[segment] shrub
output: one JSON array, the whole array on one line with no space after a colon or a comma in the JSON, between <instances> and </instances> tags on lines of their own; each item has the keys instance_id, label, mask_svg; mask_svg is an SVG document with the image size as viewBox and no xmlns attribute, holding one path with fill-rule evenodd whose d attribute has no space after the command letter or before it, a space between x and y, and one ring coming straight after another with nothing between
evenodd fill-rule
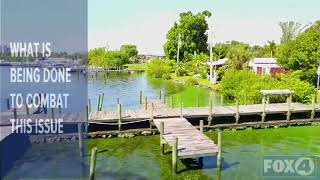
<instances>
[{"instance_id":1,"label":"shrub","mask_svg":"<svg viewBox=\"0 0 320 180\"><path fill-rule=\"evenodd\" d=\"M163 79L168 80L172 79L171 75L169 74L163 74L162 77Z\"/></svg>"},{"instance_id":2,"label":"shrub","mask_svg":"<svg viewBox=\"0 0 320 180\"><path fill-rule=\"evenodd\" d=\"M242 104L245 96L248 103L260 103L262 98L261 90L276 89L289 89L295 91L295 93L293 96L293 101L305 103L310 102L311 96L315 93L315 89L310 83L302 81L298 78L289 74L287 75L280 75L277 80L269 75L262 75L264 76L257 75L250 71L246 70L239 70L241 71L234 70L230 70L225 72L225 74L220 84L220 90L227 98L232 99L239 99ZM284 102L286 97L284 96L271 96L270 99L271 102Z\"/></svg>"},{"instance_id":3,"label":"shrub","mask_svg":"<svg viewBox=\"0 0 320 180\"><path fill-rule=\"evenodd\" d=\"M196 78L192 77L190 77L186 80L186 84L189 85L198 85L199 84Z\"/></svg>"},{"instance_id":4,"label":"shrub","mask_svg":"<svg viewBox=\"0 0 320 180\"><path fill-rule=\"evenodd\" d=\"M169 64L169 61L160 59L158 58L154 58L152 59L151 59L147 66L147 73L151 76L157 78L163 78L161 77L165 74L169 74L170 73L172 68L171 67Z\"/></svg>"}]
</instances>

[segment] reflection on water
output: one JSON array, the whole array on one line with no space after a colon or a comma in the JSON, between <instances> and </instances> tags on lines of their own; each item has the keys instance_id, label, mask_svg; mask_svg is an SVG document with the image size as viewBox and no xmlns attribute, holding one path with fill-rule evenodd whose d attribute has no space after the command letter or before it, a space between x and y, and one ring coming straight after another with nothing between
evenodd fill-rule
<instances>
[{"instance_id":1,"label":"reflection on water","mask_svg":"<svg viewBox=\"0 0 320 180\"><path fill-rule=\"evenodd\" d=\"M171 101L173 98L173 106L179 106L181 100L185 106L189 107L192 106L203 106L208 105L210 96L210 90L205 88L196 87L179 84L174 82L165 80L152 78L148 77L145 73L117 73L115 72L108 75L101 73L96 77L95 75L88 77L88 96L90 99L92 106L92 110L96 111L97 107L98 95L104 93L103 110L114 110L116 107L117 98L120 98L120 101L124 108L135 109L139 107L139 95L140 91L143 91L143 96L153 99L159 98L160 90L166 95L166 103L171 106ZM211 96L214 104L220 104L220 99L219 95L215 92L211 92Z\"/></svg>"}]
</instances>

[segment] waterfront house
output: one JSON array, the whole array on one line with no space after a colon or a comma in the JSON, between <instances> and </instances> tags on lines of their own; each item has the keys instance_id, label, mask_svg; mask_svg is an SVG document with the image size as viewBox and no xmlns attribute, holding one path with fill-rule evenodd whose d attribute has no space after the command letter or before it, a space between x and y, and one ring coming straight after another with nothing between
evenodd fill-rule
<instances>
[{"instance_id":1,"label":"waterfront house","mask_svg":"<svg viewBox=\"0 0 320 180\"><path fill-rule=\"evenodd\" d=\"M257 74L261 75L268 74L274 75L278 73L284 72L284 68L278 65L276 59L274 58L254 58L254 59L250 61L248 67L252 70Z\"/></svg>"},{"instance_id":2,"label":"waterfront house","mask_svg":"<svg viewBox=\"0 0 320 180\"><path fill-rule=\"evenodd\" d=\"M207 65L211 68L209 69L212 69L212 76L211 80L214 85L215 84L216 84L218 80L218 76L216 72L217 69L222 66L226 64L228 60L228 58L222 58L224 59L220 59L216 61L213 61L211 65L210 61L206 63L208 64ZM210 81L210 76L211 72L207 77L207 79L209 79Z\"/></svg>"}]
</instances>

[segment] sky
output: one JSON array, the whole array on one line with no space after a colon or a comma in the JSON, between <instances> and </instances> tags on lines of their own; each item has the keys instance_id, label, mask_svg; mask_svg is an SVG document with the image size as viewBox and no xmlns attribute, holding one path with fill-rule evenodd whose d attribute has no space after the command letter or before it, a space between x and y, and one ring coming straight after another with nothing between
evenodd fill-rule
<instances>
[{"instance_id":1,"label":"sky","mask_svg":"<svg viewBox=\"0 0 320 180\"><path fill-rule=\"evenodd\" d=\"M122 44L135 44L138 48L139 54L143 54L164 55L163 46L166 41L166 34L175 21L179 21L179 13L187 11L191 11L195 13L208 10L214 15L207 20L210 29L213 29L215 36L214 42L224 42L232 40L236 40L245 42L251 45L263 45L269 40L280 41L281 33L278 23L281 21L295 21L303 24L307 24L316 20L320 20L320 0L88 0L88 40L90 49L98 47L107 47L112 50L119 49Z\"/></svg>"}]
</instances>

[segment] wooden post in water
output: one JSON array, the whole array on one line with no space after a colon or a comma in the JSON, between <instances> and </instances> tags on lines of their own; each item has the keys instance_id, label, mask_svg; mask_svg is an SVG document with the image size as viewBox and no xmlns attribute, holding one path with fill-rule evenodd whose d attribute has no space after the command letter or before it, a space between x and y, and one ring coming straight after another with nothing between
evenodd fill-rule
<instances>
[{"instance_id":1,"label":"wooden post in water","mask_svg":"<svg viewBox=\"0 0 320 180\"><path fill-rule=\"evenodd\" d=\"M150 114L150 119L149 124L150 122L150 129L152 129L152 125L154 118L154 113L153 115L154 107L154 103L151 103Z\"/></svg>"},{"instance_id":2,"label":"wooden post in water","mask_svg":"<svg viewBox=\"0 0 320 180\"><path fill-rule=\"evenodd\" d=\"M97 106L97 111L99 111L101 98L101 95L99 93Z\"/></svg>"},{"instance_id":3,"label":"wooden post in water","mask_svg":"<svg viewBox=\"0 0 320 180\"><path fill-rule=\"evenodd\" d=\"M145 97L145 110L147 110L148 106L147 108L148 104L148 99L146 95Z\"/></svg>"},{"instance_id":4,"label":"wooden post in water","mask_svg":"<svg viewBox=\"0 0 320 180\"><path fill-rule=\"evenodd\" d=\"M89 178L90 180L94 180L95 178L95 173L96 161L97 147L94 147L92 150L91 154L90 169L90 174Z\"/></svg>"},{"instance_id":5,"label":"wooden post in water","mask_svg":"<svg viewBox=\"0 0 320 180\"><path fill-rule=\"evenodd\" d=\"M27 102L25 105L26 115L30 115L29 108L27 104Z\"/></svg>"},{"instance_id":6,"label":"wooden post in water","mask_svg":"<svg viewBox=\"0 0 320 180\"><path fill-rule=\"evenodd\" d=\"M222 159L222 136L220 128L218 131L218 146L217 161L217 168L221 169Z\"/></svg>"},{"instance_id":7,"label":"wooden post in water","mask_svg":"<svg viewBox=\"0 0 320 180\"><path fill-rule=\"evenodd\" d=\"M142 101L143 95L142 91L140 90L139 96L140 94L139 99L140 105L142 105Z\"/></svg>"},{"instance_id":8,"label":"wooden post in water","mask_svg":"<svg viewBox=\"0 0 320 180\"><path fill-rule=\"evenodd\" d=\"M92 111L91 106L91 101L89 97L88 104L88 111L91 112Z\"/></svg>"},{"instance_id":9,"label":"wooden post in water","mask_svg":"<svg viewBox=\"0 0 320 180\"><path fill-rule=\"evenodd\" d=\"M291 111L291 105L292 95L290 94L287 98L288 111L287 112L287 119L285 120L290 121Z\"/></svg>"},{"instance_id":10,"label":"wooden post in water","mask_svg":"<svg viewBox=\"0 0 320 180\"><path fill-rule=\"evenodd\" d=\"M164 94L163 97L164 95L163 100L163 104L166 104L166 98L167 96L165 92Z\"/></svg>"},{"instance_id":11,"label":"wooden post in water","mask_svg":"<svg viewBox=\"0 0 320 180\"><path fill-rule=\"evenodd\" d=\"M173 138L172 153L172 171L173 175L176 175L177 173L177 168L178 150L177 152L178 148L178 138L176 137Z\"/></svg>"},{"instance_id":12,"label":"wooden post in water","mask_svg":"<svg viewBox=\"0 0 320 180\"><path fill-rule=\"evenodd\" d=\"M103 104L104 98L104 93L102 93L100 105L100 107L99 111L102 111Z\"/></svg>"},{"instance_id":13,"label":"wooden post in water","mask_svg":"<svg viewBox=\"0 0 320 180\"><path fill-rule=\"evenodd\" d=\"M85 135L84 135L87 140L88 131L89 121L89 113L88 106L86 106L86 123L84 124L85 126Z\"/></svg>"},{"instance_id":14,"label":"wooden post in water","mask_svg":"<svg viewBox=\"0 0 320 180\"><path fill-rule=\"evenodd\" d=\"M120 104L120 100L121 99L117 98L117 104Z\"/></svg>"},{"instance_id":15,"label":"wooden post in water","mask_svg":"<svg viewBox=\"0 0 320 180\"><path fill-rule=\"evenodd\" d=\"M7 110L8 110L12 109L10 107L10 99L8 97L6 100L7 106Z\"/></svg>"},{"instance_id":16,"label":"wooden post in water","mask_svg":"<svg viewBox=\"0 0 320 180\"><path fill-rule=\"evenodd\" d=\"M162 122L164 121L160 122L160 154L163 155L164 153L164 137L163 139L164 133L164 122Z\"/></svg>"},{"instance_id":17,"label":"wooden post in water","mask_svg":"<svg viewBox=\"0 0 320 180\"><path fill-rule=\"evenodd\" d=\"M184 102L180 101L180 118L183 118L183 103Z\"/></svg>"},{"instance_id":18,"label":"wooden post in water","mask_svg":"<svg viewBox=\"0 0 320 180\"><path fill-rule=\"evenodd\" d=\"M236 115L235 113L236 124L240 123L239 122L240 115L239 110L239 101L237 98L236 103Z\"/></svg>"},{"instance_id":19,"label":"wooden post in water","mask_svg":"<svg viewBox=\"0 0 320 180\"><path fill-rule=\"evenodd\" d=\"M209 110L208 123L210 127L212 125L213 117L213 107L212 100L211 98L209 103L210 105L209 109L210 108Z\"/></svg>"},{"instance_id":20,"label":"wooden post in water","mask_svg":"<svg viewBox=\"0 0 320 180\"><path fill-rule=\"evenodd\" d=\"M262 99L262 110L261 121L264 122L265 122L266 112L266 99L265 94Z\"/></svg>"},{"instance_id":21,"label":"wooden post in water","mask_svg":"<svg viewBox=\"0 0 320 180\"><path fill-rule=\"evenodd\" d=\"M83 128L81 127L83 127L82 123L78 123L78 133L79 147L80 157L83 157Z\"/></svg>"},{"instance_id":22,"label":"wooden post in water","mask_svg":"<svg viewBox=\"0 0 320 180\"><path fill-rule=\"evenodd\" d=\"M203 133L204 131L204 121L202 120L200 120L200 132Z\"/></svg>"},{"instance_id":23,"label":"wooden post in water","mask_svg":"<svg viewBox=\"0 0 320 180\"><path fill-rule=\"evenodd\" d=\"M162 91L160 89L159 94L159 100L163 99L162 98Z\"/></svg>"},{"instance_id":24,"label":"wooden post in water","mask_svg":"<svg viewBox=\"0 0 320 180\"><path fill-rule=\"evenodd\" d=\"M16 119L17 119L17 109L15 108L13 108L13 118Z\"/></svg>"},{"instance_id":25,"label":"wooden post in water","mask_svg":"<svg viewBox=\"0 0 320 180\"><path fill-rule=\"evenodd\" d=\"M315 95L312 95L312 101L311 114L310 119L313 120L314 120L315 114L315 99L316 101Z\"/></svg>"},{"instance_id":26,"label":"wooden post in water","mask_svg":"<svg viewBox=\"0 0 320 180\"><path fill-rule=\"evenodd\" d=\"M116 105L118 106L118 130L120 131L121 130L122 118L122 109L121 104Z\"/></svg>"}]
</instances>

